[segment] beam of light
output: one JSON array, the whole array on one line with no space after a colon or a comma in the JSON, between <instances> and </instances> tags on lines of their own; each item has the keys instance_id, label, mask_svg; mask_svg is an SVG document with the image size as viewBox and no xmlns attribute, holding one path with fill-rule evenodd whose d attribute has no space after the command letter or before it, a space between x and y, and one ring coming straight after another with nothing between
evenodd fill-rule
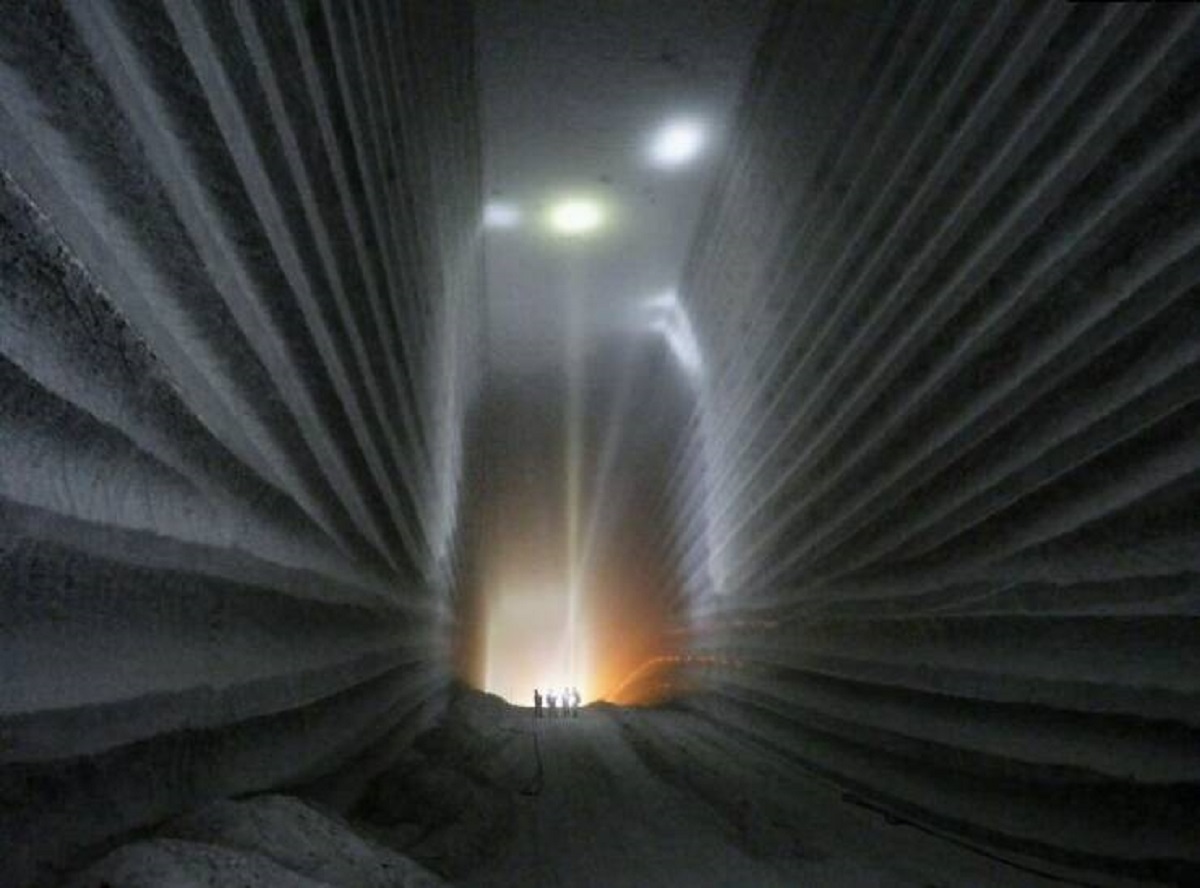
<instances>
[{"instance_id":1,"label":"beam of light","mask_svg":"<svg viewBox=\"0 0 1200 888\"><path fill-rule=\"evenodd\" d=\"M700 121L693 118L677 118L668 121L655 133L650 142L648 154L653 164L660 167L670 168L684 165L696 158L704 146L706 134L704 125Z\"/></svg>"},{"instance_id":2,"label":"beam of light","mask_svg":"<svg viewBox=\"0 0 1200 888\"><path fill-rule=\"evenodd\" d=\"M703 472L702 515L704 544L702 551L708 570L701 570L689 563L686 568L689 576L701 578L702 588L691 588L689 601L693 607L712 596L720 596L727 592L727 559L715 542L720 531L717 524L721 514L713 500L713 492L706 479L712 477L717 458L713 448L711 393L705 383L705 368L702 353L688 314L673 288L645 300L642 307L651 329L664 337L679 364L694 381L699 408L702 457L705 467Z\"/></svg>"},{"instance_id":3,"label":"beam of light","mask_svg":"<svg viewBox=\"0 0 1200 888\"><path fill-rule=\"evenodd\" d=\"M567 381L565 418L566 456L566 521L567 615L568 671L573 680L579 675L578 650L579 614L583 577L580 553L581 478L583 454L583 358L584 346L583 313L579 257L572 255L569 259L566 309L566 352L565 357Z\"/></svg>"},{"instance_id":4,"label":"beam of light","mask_svg":"<svg viewBox=\"0 0 1200 888\"><path fill-rule=\"evenodd\" d=\"M610 479L629 426L635 379L646 340L642 337L632 337L630 348L624 358L616 390L604 425L603 445L600 447L595 490L579 546L574 550L571 563L578 566L575 573L578 589L589 590L596 552L611 508L612 487ZM690 322L674 290L668 290L644 301L640 327L648 317L650 328L663 334L673 354L690 375L698 375L701 369L700 352ZM627 702L650 702L657 697L644 691L631 696L629 701L622 701L617 698L628 688L629 678L615 692L611 691L613 675L607 673L619 658L607 657L603 675L592 675L595 694L603 694L605 699ZM653 659L655 662L677 661L678 658L660 656Z\"/></svg>"},{"instance_id":5,"label":"beam of light","mask_svg":"<svg viewBox=\"0 0 1200 888\"><path fill-rule=\"evenodd\" d=\"M676 293L672 290L646 300L643 307L649 319L649 328L663 335L681 367L693 378L702 376L704 366L700 348L691 323L686 311L678 299Z\"/></svg>"},{"instance_id":6,"label":"beam of light","mask_svg":"<svg viewBox=\"0 0 1200 888\"><path fill-rule=\"evenodd\" d=\"M562 484L562 529L560 558L552 551L535 552L533 558L518 555L511 564L497 565L488 580L482 676L483 688L517 705L529 706L534 689L577 687L583 702L592 702L601 684L594 672L592 632L596 630L584 601L591 592L583 576L581 543L584 503L585 440L584 413L586 322L583 275L586 254L571 249L563 255L562 302L565 325L561 359L566 384L563 392L562 437L564 452Z\"/></svg>"},{"instance_id":7,"label":"beam of light","mask_svg":"<svg viewBox=\"0 0 1200 888\"><path fill-rule=\"evenodd\" d=\"M520 223L523 215L520 208L515 204L507 202L489 202L484 209L484 224L487 229L511 229L517 227Z\"/></svg>"},{"instance_id":8,"label":"beam of light","mask_svg":"<svg viewBox=\"0 0 1200 888\"><path fill-rule=\"evenodd\" d=\"M605 428L605 436L601 448L596 482L594 486L596 491L580 554L580 572L584 582L590 573L593 556L604 520L609 510L610 477L628 425L628 414L633 388L634 372L637 366L637 355L632 349L623 362L621 374L616 393Z\"/></svg>"},{"instance_id":9,"label":"beam of light","mask_svg":"<svg viewBox=\"0 0 1200 888\"><path fill-rule=\"evenodd\" d=\"M549 207L545 220L550 231L559 236L579 238L592 234L603 226L605 219L605 210L598 201L584 197L570 197L556 202Z\"/></svg>"}]
</instances>

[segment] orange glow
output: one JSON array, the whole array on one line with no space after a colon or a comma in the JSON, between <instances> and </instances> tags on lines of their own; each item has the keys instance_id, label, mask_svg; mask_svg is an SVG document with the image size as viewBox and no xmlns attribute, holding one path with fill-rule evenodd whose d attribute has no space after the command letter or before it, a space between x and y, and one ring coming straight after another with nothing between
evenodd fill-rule
<instances>
[{"instance_id":1,"label":"orange glow","mask_svg":"<svg viewBox=\"0 0 1200 888\"><path fill-rule=\"evenodd\" d=\"M648 659L625 677L610 693L608 699L616 703L623 703L628 699L626 695L634 697L634 702L643 702L635 696L635 692L648 685L658 672L676 665L684 658L676 655L660 655Z\"/></svg>"},{"instance_id":2,"label":"orange glow","mask_svg":"<svg viewBox=\"0 0 1200 888\"><path fill-rule=\"evenodd\" d=\"M678 673L681 666L694 666L732 668L742 668L742 661L733 658L710 655L675 654L655 656L647 659L623 679L607 696L608 701L624 705L648 705L660 702L686 690L687 683L681 679Z\"/></svg>"},{"instance_id":3,"label":"orange glow","mask_svg":"<svg viewBox=\"0 0 1200 888\"><path fill-rule=\"evenodd\" d=\"M493 572L503 578L481 596L482 631L477 643L483 650L464 665L464 679L517 705L531 706L533 689L577 687L585 703L603 700L629 705L657 703L663 695L656 687L667 673L646 666L648 661L664 667L682 660L675 652L681 638L670 631L670 621L664 601L632 570L596 571L583 582L576 624L575 673L569 669L567 599L565 570L557 578L543 559L541 569L517 567L532 562L533 547L519 547L508 553L507 570Z\"/></svg>"}]
</instances>

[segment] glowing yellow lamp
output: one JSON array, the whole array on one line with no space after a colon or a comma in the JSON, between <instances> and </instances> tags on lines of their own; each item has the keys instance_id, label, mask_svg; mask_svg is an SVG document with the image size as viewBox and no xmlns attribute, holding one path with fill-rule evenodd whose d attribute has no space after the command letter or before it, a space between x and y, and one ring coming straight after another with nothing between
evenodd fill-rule
<instances>
[{"instance_id":1,"label":"glowing yellow lamp","mask_svg":"<svg viewBox=\"0 0 1200 888\"><path fill-rule=\"evenodd\" d=\"M568 198L551 205L546 216L546 222L551 231L561 236L572 237L586 236L596 231L603 225L605 216L603 208L597 201L585 198Z\"/></svg>"}]
</instances>

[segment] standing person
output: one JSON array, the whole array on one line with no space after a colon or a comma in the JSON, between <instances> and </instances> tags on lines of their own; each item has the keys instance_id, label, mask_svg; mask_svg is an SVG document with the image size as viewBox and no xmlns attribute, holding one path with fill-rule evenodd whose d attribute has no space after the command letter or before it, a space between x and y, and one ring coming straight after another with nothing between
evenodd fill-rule
<instances>
[{"instance_id":1,"label":"standing person","mask_svg":"<svg viewBox=\"0 0 1200 888\"><path fill-rule=\"evenodd\" d=\"M556 713L556 696L552 690L547 690L546 698L548 709L548 717L554 718Z\"/></svg>"},{"instance_id":2,"label":"standing person","mask_svg":"<svg viewBox=\"0 0 1200 888\"><path fill-rule=\"evenodd\" d=\"M543 701L539 689L535 688L534 693L534 718L542 718Z\"/></svg>"},{"instance_id":3,"label":"standing person","mask_svg":"<svg viewBox=\"0 0 1200 888\"><path fill-rule=\"evenodd\" d=\"M572 688L572 713L573 717L578 717L581 698L577 688Z\"/></svg>"},{"instance_id":4,"label":"standing person","mask_svg":"<svg viewBox=\"0 0 1200 888\"><path fill-rule=\"evenodd\" d=\"M570 691L568 688L564 687L562 691L562 711L563 717L570 717L570 708L571 700Z\"/></svg>"}]
</instances>

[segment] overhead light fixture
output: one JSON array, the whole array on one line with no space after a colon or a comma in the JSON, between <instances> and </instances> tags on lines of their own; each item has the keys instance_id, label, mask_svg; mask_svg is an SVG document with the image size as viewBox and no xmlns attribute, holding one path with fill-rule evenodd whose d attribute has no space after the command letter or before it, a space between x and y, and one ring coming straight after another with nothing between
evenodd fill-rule
<instances>
[{"instance_id":1,"label":"overhead light fixture","mask_svg":"<svg viewBox=\"0 0 1200 888\"><path fill-rule=\"evenodd\" d=\"M549 229L560 236L575 237L585 236L599 229L603 223L605 214L602 205L594 200L586 198L567 198L552 204L547 212L546 219Z\"/></svg>"},{"instance_id":2,"label":"overhead light fixture","mask_svg":"<svg viewBox=\"0 0 1200 888\"><path fill-rule=\"evenodd\" d=\"M518 205L506 202L489 202L484 209L484 226L493 229L511 229L520 224L522 214Z\"/></svg>"},{"instance_id":3,"label":"overhead light fixture","mask_svg":"<svg viewBox=\"0 0 1200 888\"><path fill-rule=\"evenodd\" d=\"M700 121L690 118L677 118L667 122L657 131L650 142L649 155L652 162L659 167L677 167L694 160L700 152L705 140L705 128Z\"/></svg>"}]
</instances>

